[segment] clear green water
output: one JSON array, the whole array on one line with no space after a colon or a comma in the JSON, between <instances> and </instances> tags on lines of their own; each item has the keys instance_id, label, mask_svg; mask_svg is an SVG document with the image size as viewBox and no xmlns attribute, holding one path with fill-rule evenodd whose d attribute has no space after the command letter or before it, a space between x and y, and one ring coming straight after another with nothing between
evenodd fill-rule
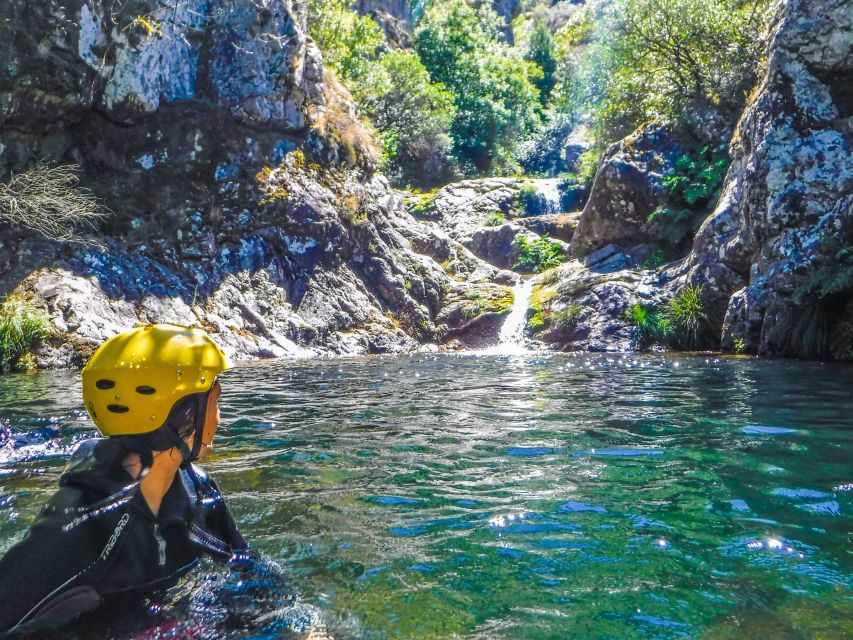
<instances>
[{"instance_id":1,"label":"clear green water","mask_svg":"<svg viewBox=\"0 0 853 640\"><path fill-rule=\"evenodd\" d=\"M207 465L225 493L248 540L282 568L290 583L247 601L237 623L209 614L217 605L197 595L226 570L208 562L146 614L77 631L79 637L156 637L151 626L174 617L193 628L161 637L293 638L292 628L323 624L335 638L838 638L853 637L853 454L853 368L842 365L679 356L447 356L262 363L241 366L224 376L223 419L215 458ZM0 552L19 538L53 487L74 440L93 432L79 402L77 375L58 373L0 377L0 421L12 434L0 448ZM274 602L284 588L298 595L297 605ZM244 582L231 582L231 596L248 588ZM267 587L255 582L255 595Z\"/></svg>"}]
</instances>

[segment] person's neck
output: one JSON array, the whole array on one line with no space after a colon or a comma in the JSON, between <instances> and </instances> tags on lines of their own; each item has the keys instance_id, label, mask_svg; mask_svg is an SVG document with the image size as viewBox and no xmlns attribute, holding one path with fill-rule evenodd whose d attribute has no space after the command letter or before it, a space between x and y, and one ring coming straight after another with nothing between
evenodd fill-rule
<instances>
[{"instance_id":1,"label":"person's neck","mask_svg":"<svg viewBox=\"0 0 853 640\"><path fill-rule=\"evenodd\" d=\"M140 482L140 490L149 508L154 516L158 515L163 498L171 486L183 460L181 453L175 447L166 451L155 452L152 464L143 475L143 468L140 456L136 453L131 453L126 456L122 463L123 468L135 479L142 478Z\"/></svg>"}]
</instances>

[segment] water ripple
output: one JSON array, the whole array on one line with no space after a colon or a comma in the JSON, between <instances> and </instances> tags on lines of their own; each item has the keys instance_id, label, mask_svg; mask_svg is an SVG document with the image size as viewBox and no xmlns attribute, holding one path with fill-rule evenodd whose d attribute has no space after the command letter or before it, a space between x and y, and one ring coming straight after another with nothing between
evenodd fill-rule
<instances>
[{"instance_id":1,"label":"water ripple","mask_svg":"<svg viewBox=\"0 0 853 640\"><path fill-rule=\"evenodd\" d=\"M839 366L698 356L553 354L508 357L464 354L258 363L238 367L223 376L222 425L210 465L246 535L283 572L277 579L261 573L237 587L210 562L181 585L157 613L166 617L208 608L199 638L285 637L296 628L334 629L334 637L503 638L692 638L737 618L741 637L761 637L761 614L783 620L800 606L836 612L808 618L800 635L838 637L819 628L823 621L852 616L837 603L850 601L849 535L853 492L850 471L853 369ZM0 552L18 538L54 486L68 451L93 430L79 404L79 381L74 373L0 377ZM272 599L271 610L242 609L234 603L251 591ZM238 617L255 614L243 628L224 628L220 613L229 605ZM106 626L81 637L131 637L129 630ZM160 635L189 633L160 621Z\"/></svg>"}]
</instances>

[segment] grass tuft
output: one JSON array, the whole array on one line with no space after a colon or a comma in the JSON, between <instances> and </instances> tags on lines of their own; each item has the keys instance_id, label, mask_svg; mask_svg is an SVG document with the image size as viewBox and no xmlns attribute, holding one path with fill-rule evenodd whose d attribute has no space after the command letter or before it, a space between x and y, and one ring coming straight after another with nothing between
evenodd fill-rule
<instances>
[{"instance_id":1,"label":"grass tuft","mask_svg":"<svg viewBox=\"0 0 853 640\"><path fill-rule=\"evenodd\" d=\"M0 372L23 370L33 368L35 362L29 350L36 342L46 337L50 332L50 322L48 317L25 300L17 297L6 297L0 304Z\"/></svg>"}]
</instances>

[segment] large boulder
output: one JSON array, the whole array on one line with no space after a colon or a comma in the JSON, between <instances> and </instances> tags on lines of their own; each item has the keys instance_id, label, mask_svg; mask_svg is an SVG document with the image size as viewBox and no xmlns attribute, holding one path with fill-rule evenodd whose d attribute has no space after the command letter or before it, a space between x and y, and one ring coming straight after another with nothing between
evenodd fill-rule
<instances>
[{"instance_id":1,"label":"large boulder","mask_svg":"<svg viewBox=\"0 0 853 640\"><path fill-rule=\"evenodd\" d=\"M677 282L708 283L716 310L724 320L721 339L724 347L776 355L853 358L853 151L853 90L853 8L847 0L789 0L777 4L766 74L741 120L732 143L733 162L717 207L701 227Z\"/></svg>"},{"instance_id":2,"label":"large boulder","mask_svg":"<svg viewBox=\"0 0 853 640\"><path fill-rule=\"evenodd\" d=\"M516 219L516 223L528 230L540 235L545 235L569 243L579 222L580 212L574 212L572 213L565 213L545 214L537 216L529 216Z\"/></svg>"},{"instance_id":3,"label":"large boulder","mask_svg":"<svg viewBox=\"0 0 853 640\"><path fill-rule=\"evenodd\" d=\"M627 319L631 305L640 304L651 307L661 304L663 291L657 275L651 272L637 270L635 258L612 245L589 255L585 261L570 261L538 277L531 300L531 308L528 314L528 330L537 340L555 349L566 351L593 351L624 352L640 348L635 330Z\"/></svg>"},{"instance_id":4,"label":"large boulder","mask_svg":"<svg viewBox=\"0 0 853 640\"><path fill-rule=\"evenodd\" d=\"M656 124L649 124L642 127L633 134L614 144L605 152L592 184L589 196L570 244L572 255L580 256L610 244L628 246L652 240L654 235L647 217L665 202L665 196L662 179L665 173L673 168L677 159L682 153L682 144L669 128Z\"/></svg>"}]
</instances>

